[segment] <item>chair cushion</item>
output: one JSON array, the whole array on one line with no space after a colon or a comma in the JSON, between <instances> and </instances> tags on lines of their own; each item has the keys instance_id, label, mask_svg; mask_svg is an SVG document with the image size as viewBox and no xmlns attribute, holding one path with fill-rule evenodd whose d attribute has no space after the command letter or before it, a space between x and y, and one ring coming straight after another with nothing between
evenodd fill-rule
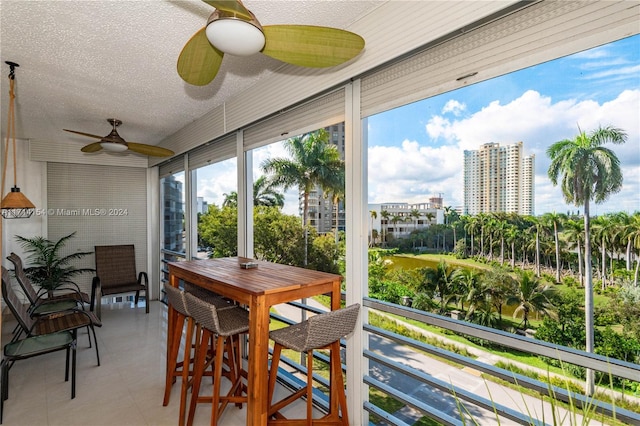
<instances>
[{"instance_id":1,"label":"chair cushion","mask_svg":"<svg viewBox=\"0 0 640 426\"><path fill-rule=\"evenodd\" d=\"M145 290L145 286L137 283L137 281L132 283L125 283L117 285L106 286L102 286L102 280L101 283L101 287L102 295L108 295L121 293L132 292L143 290Z\"/></svg>"},{"instance_id":2,"label":"chair cushion","mask_svg":"<svg viewBox=\"0 0 640 426\"><path fill-rule=\"evenodd\" d=\"M72 335L68 332L62 332L60 333L48 334L40 336L35 336L29 337L13 342L8 343L4 348L4 353L5 357L16 359L27 358L63 349L69 346L73 341Z\"/></svg>"},{"instance_id":3,"label":"chair cushion","mask_svg":"<svg viewBox=\"0 0 640 426\"><path fill-rule=\"evenodd\" d=\"M68 312L54 314L43 318L36 322L35 335L41 335L59 332L62 331L69 331L75 329L92 325L101 326L101 323L95 315L91 312Z\"/></svg>"}]
</instances>

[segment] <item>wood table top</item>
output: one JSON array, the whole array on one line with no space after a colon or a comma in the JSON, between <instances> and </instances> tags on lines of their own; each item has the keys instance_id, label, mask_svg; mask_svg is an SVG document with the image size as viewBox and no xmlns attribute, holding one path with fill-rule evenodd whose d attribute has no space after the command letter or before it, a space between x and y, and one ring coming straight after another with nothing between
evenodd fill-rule
<instances>
[{"instance_id":1,"label":"wood table top","mask_svg":"<svg viewBox=\"0 0 640 426\"><path fill-rule=\"evenodd\" d=\"M169 263L170 272L184 278L195 277L211 280L223 285L239 288L246 293L256 295L262 295L293 290L303 287L341 280L342 276L334 274L297 267L241 257L227 257L201 260L197 260ZM255 263L257 267L246 269L240 265L248 262Z\"/></svg>"}]
</instances>

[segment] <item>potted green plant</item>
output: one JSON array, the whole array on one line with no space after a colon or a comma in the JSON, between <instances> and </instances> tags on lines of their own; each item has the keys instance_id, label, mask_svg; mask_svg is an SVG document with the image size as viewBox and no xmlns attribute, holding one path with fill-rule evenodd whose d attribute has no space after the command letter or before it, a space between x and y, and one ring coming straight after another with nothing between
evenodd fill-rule
<instances>
[{"instance_id":1,"label":"potted green plant","mask_svg":"<svg viewBox=\"0 0 640 426\"><path fill-rule=\"evenodd\" d=\"M36 237L28 238L20 236L16 236L17 241L19 241L28 257L27 259L31 266L25 268L25 272L33 284L37 285L51 294L55 290L68 285L77 286L72 280L72 278L83 273L90 272L94 272L94 269L88 268L78 268L70 264L76 259L80 259L87 255L92 254L92 252L76 252L64 256L60 253L65 244L76 234L75 232L63 237L56 241L52 241L40 236Z\"/></svg>"}]
</instances>

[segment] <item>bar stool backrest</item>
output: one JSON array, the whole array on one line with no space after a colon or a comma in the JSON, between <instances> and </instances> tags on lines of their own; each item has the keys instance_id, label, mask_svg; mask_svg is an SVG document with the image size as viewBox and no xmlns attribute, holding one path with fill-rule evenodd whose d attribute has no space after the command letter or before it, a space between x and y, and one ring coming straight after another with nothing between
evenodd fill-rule
<instances>
[{"instance_id":1,"label":"bar stool backrest","mask_svg":"<svg viewBox=\"0 0 640 426\"><path fill-rule=\"evenodd\" d=\"M188 311L195 320L198 323L205 328L217 334L224 334L221 329L216 306L206 302L188 293L185 293L186 304Z\"/></svg>"},{"instance_id":2,"label":"bar stool backrest","mask_svg":"<svg viewBox=\"0 0 640 426\"><path fill-rule=\"evenodd\" d=\"M186 293L182 290L176 287L169 285L165 285L164 289L167 296L168 303L177 311L181 314L185 316L190 316L187 306L185 296Z\"/></svg>"},{"instance_id":3,"label":"bar stool backrest","mask_svg":"<svg viewBox=\"0 0 640 426\"><path fill-rule=\"evenodd\" d=\"M306 351L312 349L321 348L341 339L349 334L354 330L358 317L360 305L356 303L338 310L328 312L310 317L307 322L304 350Z\"/></svg>"}]
</instances>

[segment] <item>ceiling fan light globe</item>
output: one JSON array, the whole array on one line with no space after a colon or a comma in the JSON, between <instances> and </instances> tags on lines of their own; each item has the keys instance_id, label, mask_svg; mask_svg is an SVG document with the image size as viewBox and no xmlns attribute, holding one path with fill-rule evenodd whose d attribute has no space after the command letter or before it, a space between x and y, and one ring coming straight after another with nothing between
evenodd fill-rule
<instances>
[{"instance_id":1,"label":"ceiling fan light globe","mask_svg":"<svg viewBox=\"0 0 640 426\"><path fill-rule=\"evenodd\" d=\"M241 19L222 17L209 22L206 28L206 34L209 41L216 48L225 53L238 56L248 56L259 52L264 48L265 42L265 38L264 34L260 28L252 23Z\"/></svg>"},{"instance_id":2,"label":"ceiling fan light globe","mask_svg":"<svg viewBox=\"0 0 640 426\"><path fill-rule=\"evenodd\" d=\"M100 144L103 149L107 151L116 152L122 152L128 150L127 146L122 144L109 142L101 142Z\"/></svg>"}]
</instances>

